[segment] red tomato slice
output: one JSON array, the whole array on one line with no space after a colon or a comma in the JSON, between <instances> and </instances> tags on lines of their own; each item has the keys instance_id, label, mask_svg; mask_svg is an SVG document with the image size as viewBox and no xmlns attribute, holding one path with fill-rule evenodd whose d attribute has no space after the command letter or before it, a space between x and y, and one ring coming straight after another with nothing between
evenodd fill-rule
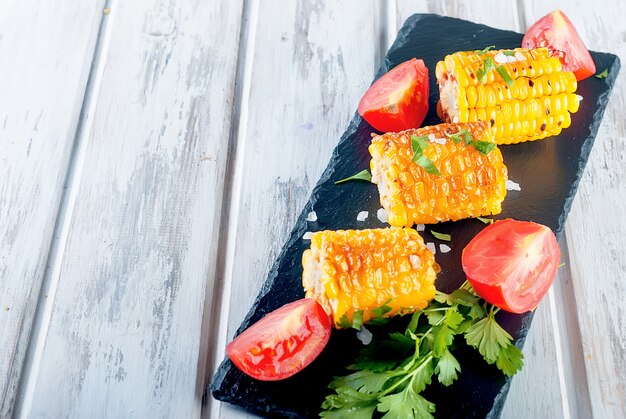
<instances>
[{"instance_id":1,"label":"red tomato slice","mask_svg":"<svg viewBox=\"0 0 626 419\"><path fill-rule=\"evenodd\" d=\"M563 12L557 9L540 19L529 28L524 37L522 43L522 48L546 47L551 50L553 56L557 56L563 65L563 71L574 71L577 80L582 80L596 73L596 68L592 58L588 50L571 22Z\"/></svg>"},{"instance_id":2,"label":"red tomato slice","mask_svg":"<svg viewBox=\"0 0 626 419\"><path fill-rule=\"evenodd\" d=\"M320 304L315 299L302 299L285 305L278 309L268 314L243 332L227 345L226 351L229 357L238 368L248 375L258 380L269 381L279 380L292 376L306 367L319 355L327 343L331 333L331 324L330 319Z\"/></svg>"},{"instance_id":3,"label":"red tomato slice","mask_svg":"<svg viewBox=\"0 0 626 419\"><path fill-rule=\"evenodd\" d=\"M550 228L536 223L506 219L495 223L487 227L474 237L464 249L462 255L462 266L472 287L486 301L507 311L515 313L521 313L534 309L548 290L555 278L561 254L555 235Z\"/></svg>"},{"instance_id":4,"label":"red tomato slice","mask_svg":"<svg viewBox=\"0 0 626 419\"><path fill-rule=\"evenodd\" d=\"M428 111L429 87L428 71L423 61L414 58L400 64L378 79L365 93L358 106L358 112L372 127L383 132L396 132L419 127L423 121Z\"/></svg>"}]
</instances>

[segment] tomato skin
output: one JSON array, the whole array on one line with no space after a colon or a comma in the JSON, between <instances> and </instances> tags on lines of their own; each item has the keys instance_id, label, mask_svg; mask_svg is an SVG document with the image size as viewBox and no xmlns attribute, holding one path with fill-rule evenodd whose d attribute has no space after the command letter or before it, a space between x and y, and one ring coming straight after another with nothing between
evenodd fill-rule
<instances>
[{"instance_id":1,"label":"tomato skin","mask_svg":"<svg viewBox=\"0 0 626 419\"><path fill-rule=\"evenodd\" d=\"M484 229L471 240L462 252L462 265L468 280L478 295L491 304L513 313L522 313L534 309L546 293L556 277L561 254L555 235L548 227L536 223L507 219L498 221Z\"/></svg>"},{"instance_id":2,"label":"tomato skin","mask_svg":"<svg viewBox=\"0 0 626 419\"><path fill-rule=\"evenodd\" d=\"M297 373L307 366L319 355L326 345L330 337L331 331L331 323L330 318L320 304L314 299L305 298L285 305L267 315L244 331L227 345L226 352L233 363L242 371L253 378L264 381L273 381L285 379Z\"/></svg>"},{"instance_id":3,"label":"tomato skin","mask_svg":"<svg viewBox=\"0 0 626 419\"><path fill-rule=\"evenodd\" d=\"M423 121L428 111L429 85L428 71L422 59L413 58L398 65L382 76L366 91L358 106L358 113L375 129L382 132L396 132L419 127Z\"/></svg>"},{"instance_id":4,"label":"tomato skin","mask_svg":"<svg viewBox=\"0 0 626 419\"><path fill-rule=\"evenodd\" d=\"M563 63L563 71L573 71L578 81L582 80L596 73L596 68L590 53L571 22L563 12L557 9L540 19L529 28L524 37L522 43L522 48L546 47Z\"/></svg>"}]
</instances>

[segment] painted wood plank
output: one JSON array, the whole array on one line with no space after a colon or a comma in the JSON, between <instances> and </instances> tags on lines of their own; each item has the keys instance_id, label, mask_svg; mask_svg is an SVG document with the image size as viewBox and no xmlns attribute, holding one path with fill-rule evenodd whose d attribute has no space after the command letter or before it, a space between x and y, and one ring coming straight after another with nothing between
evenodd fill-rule
<instances>
[{"instance_id":1,"label":"painted wood plank","mask_svg":"<svg viewBox=\"0 0 626 419\"><path fill-rule=\"evenodd\" d=\"M0 417L11 416L41 287L66 174L73 146L104 4L103 0L76 3L62 2L4 0L0 5L0 123Z\"/></svg>"},{"instance_id":2,"label":"painted wood plank","mask_svg":"<svg viewBox=\"0 0 626 419\"><path fill-rule=\"evenodd\" d=\"M228 251L225 269L225 286L220 337L216 344L216 362L221 362L226 341L230 340L250 307L314 186L328 162L332 151L351 118L361 96L369 85L381 61L382 3L373 1L327 2L304 1L290 2L253 0L251 4L250 59L242 107L228 239ZM208 413L211 417L246 417L236 408L215 401Z\"/></svg>"},{"instance_id":3,"label":"painted wood plank","mask_svg":"<svg viewBox=\"0 0 626 419\"><path fill-rule=\"evenodd\" d=\"M562 417L563 411L553 323L550 301L544 301L538 309L524 347L525 363L524 369L513 379L502 414L502 418L517 418L541 415L545 417ZM469 0L461 1L435 1L417 2L405 0L397 0L397 27L413 13L434 13L468 20L503 29L520 31L521 26L516 2L494 0L477 2Z\"/></svg>"},{"instance_id":4,"label":"painted wood plank","mask_svg":"<svg viewBox=\"0 0 626 419\"><path fill-rule=\"evenodd\" d=\"M591 412L594 417L626 417L626 307L623 302L626 291L626 265L623 258L626 253L626 184L622 181L626 175L626 146L623 139L626 135L623 113L626 103L626 80L622 69L613 92L569 217L565 230L568 242L570 265L583 353L578 359L584 362L588 389L579 389L573 396L577 398L580 393L586 391L591 402ZM607 1L599 3L580 2L552 1L529 1L525 3L524 16L528 25L555 8L561 8L572 21L589 48L614 53L620 56L622 62L626 62L626 33L623 22L623 2Z\"/></svg>"},{"instance_id":5,"label":"painted wood plank","mask_svg":"<svg viewBox=\"0 0 626 419\"><path fill-rule=\"evenodd\" d=\"M205 381L205 354L201 334L205 309L210 312L210 305L228 147L242 9L242 1L202 2L177 2L165 0L114 2L109 13L99 71L101 76L86 123L82 169L75 173L76 190L67 238L58 257L58 284L49 297L52 305L49 324L43 326L34 350L34 361L22 393L20 417L199 417Z\"/></svg>"}]
</instances>

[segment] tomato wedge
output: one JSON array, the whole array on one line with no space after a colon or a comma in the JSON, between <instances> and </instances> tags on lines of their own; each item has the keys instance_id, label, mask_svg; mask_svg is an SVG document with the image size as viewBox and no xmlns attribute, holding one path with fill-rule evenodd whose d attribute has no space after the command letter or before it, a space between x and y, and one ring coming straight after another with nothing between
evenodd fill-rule
<instances>
[{"instance_id":1,"label":"tomato wedge","mask_svg":"<svg viewBox=\"0 0 626 419\"><path fill-rule=\"evenodd\" d=\"M306 367L319 355L327 343L331 333L331 324L330 319L320 304L315 299L302 299L285 305L278 309L268 314L243 332L227 345L226 352L234 364L243 372L256 379L266 381L276 381L292 376Z\"/></svg>"},{"instance_id":2,"label":"tomato wedge","mask_svg":"<svg viewBox=\"0 0 626 419\"><path fill-rule=\"evenodd\" d=\"M563 12L557 9L540 19L529 28L524 37L522 43L522 48L546 47L551 50L552 55L558 57L563 65L563 70L574 72L577 80L582 80L596 73L596 68L592 58L588 50L571 22Z\"/></svg>"},{"instance_id":3,"label":"tomato wedge","mask_svg":"<svg viewBox=\"0 0 626 419\"><path fill-rule=\"evenodd\" d=\"M536 223L506 219L495 223L487 227L474 237L464 249L462 255L462 266L468 280L474 289L484 300L509 312L521 313L534 309L554 281L560 260L561 253L555 236L550 228Z\"/></svg>"},{"instance_id":4,"label":"tomato wedge","mask_svg":"<svg viewBox=\"0 0 626 419\"><path fill-rule=\"evenodd\" d=\"M396 66L376 81L366 92L359 103L358 112L369 124L377 130L384 132L396 132L419 127L423 121L428 111L429 87L428 71L423 61L414 58Z\"/></svg>"}]
</instances>

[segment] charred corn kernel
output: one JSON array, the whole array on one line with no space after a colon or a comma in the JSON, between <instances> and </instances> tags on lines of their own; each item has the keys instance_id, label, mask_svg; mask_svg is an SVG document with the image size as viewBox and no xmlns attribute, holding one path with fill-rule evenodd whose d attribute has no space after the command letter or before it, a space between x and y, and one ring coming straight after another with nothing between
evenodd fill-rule
<instances>
[{"instance_id":1,"label":"charred corn kernel","mask_svg":"<svg viewBox=\"0 0 626 419\"><path fill-rule=\"evenodd\" d=\"M493 215L501 212L501 204L506 195L507 169L503 162L501 153L497 147L487 154L482 154L474 147L463 142L457 144L445 134L454 134L466 129L475 141L494 142L493 132L485 121L464 124L443 124L395 133L388 133L381 135L374 135L369 150L372 157L371 164L372 182L377 184L382 205L386 211L388 223L393 226L409 227L414 224L431 223L472 217ZM412 135L429 137L428 147L424 151L424 155L433 162L441 175L428 174L419 164L413 162Z\"/></svg>"},{"instance_id":2,"label":"charred corn kernel","mask_svg":"<svg viewBox=\"0 0 626 419\"><path fill-rule=\"evenodd\" d=\"M397 314L406 314L425 307L435 294L434 283L438 269L433 256L418 233L412 229L387 228L377 229L315 232L311 234L311 248L302 253L303 273L302 282L307 298L315 298L332 318L335 325L340 329L343 317L351 324L356 312L363 311L363 323L377 316L375 310L385 305L391 309L378 312L388 318Z\"/></svg>"},{"instance_id":3,"label":"charred corn kernel","mask_svg":"<svg viewBox=\"0 0 626 419\"><path fill-rule=\"evenodd\" d=\"M459 52L446 56L444 60L437 64L436 73L440 91L441 102L438 106L438 112L445 122L464 122L487 121L493 129L496 143L505 144L541 139L560 133L564 123L570 119L569 113L575 113L578 109L579 101L575 94L577 83L574 73L561 71L562 66L559 60L551 55L545 47L530 50L519 48L512 50L490 51L483 53L477 51ZM479 80L479 70L484 70L486 58L491 58L495 66L502 66L513 80L510 87L495 69L487 73L483 80ZM563 120L561 126L550 123L550 117Z\"/></svg>"}]
</instances>

